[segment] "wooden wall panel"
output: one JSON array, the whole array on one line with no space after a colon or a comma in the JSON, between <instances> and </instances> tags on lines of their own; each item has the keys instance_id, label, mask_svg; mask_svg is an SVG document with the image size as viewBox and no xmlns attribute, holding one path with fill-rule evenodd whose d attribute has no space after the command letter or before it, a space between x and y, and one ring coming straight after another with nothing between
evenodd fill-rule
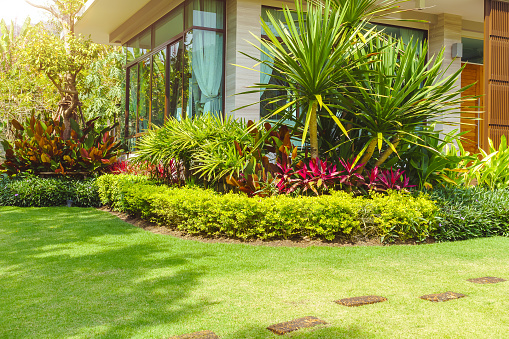
<instances>
[{"instance_id":1,"label":"wooden wall panel","mask_svg":"<svg viewBox=\"0 0 509 339\"><path fill-rule=\"evenodd\" d=\"M483 118L484 114L482 111L483 102L483 98L481 98L462 101L461 108L461 132L467 132L463 137L463 146L465 150L473 154L478 152L480 138L481 140L482 125L482 121L472 119ZM483 65L471 64L466 64L461 76L461 88L472 84L475 84L462 94L462 97L471 96L479 96L483 94Z\"/></svg>"},{"instance_id":2,"label":"wooden wall panel","mask_svg":"<svg viewBox=\"0 0 509 339\"><path fill-rule=\"evenodd\" d=\"M485 0L485 73L486 113L487 123L485 126L485 139L482 146L487 149L487 137L491 138L497 147L501 136L504 135L509 138L509 2L493 0Z\"/></svg>"}]
</instances>

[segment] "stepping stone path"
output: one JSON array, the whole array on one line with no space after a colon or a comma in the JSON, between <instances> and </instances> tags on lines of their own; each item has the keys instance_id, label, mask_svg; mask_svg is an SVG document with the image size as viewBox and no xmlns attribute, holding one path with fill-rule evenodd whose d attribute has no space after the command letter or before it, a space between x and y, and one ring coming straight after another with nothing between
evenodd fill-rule
<instances>
[{"instance_id":1,"label":"stepping stone path","mask_svg":"<svg viewBox=\"0 0 509 339\"><path fill-rule=\"evenodd\" d=\"M347 298L335 301L336 303L344 305L344 306L353 307L371 304L387 301L387 298L380 296L371 295L369 296L364 296L349 298Z\"/></svg>"},{"instance_id":2,"label":"stepping stone path","mask_svg":"<svg viewBox=\"0 0 509 339\"><path fill-rule=\"evenodd\" d=\"M447 292L436 294L431 294L422 296L419 298L435 302L442 302L465 297L466 295L449 291Z\"/></svg>"},{"instance_id":3,"label":"stepping stone path","mask_svg":"<svg viewBox=\"0 0 509 339\"><path fill-rule=\"evenodd\" d=\"M287 322L280 323L272 325L266 328L274 333L279 335L283 335L290 332L303 328L307 328L315 326L319 324L327 324L326 322L316 317L308 316L306 317L300 318Z\"/></svg>"},{"instance_id":4,"label":"stepping stone path","mask_svg":"<svg viewBox=\"0 0 509 339\"><path fill-rule=\"evenodd\" d=\"M269 326L267 329L278 335L282 335L303 328L309 328L321 324L327 324L326 322L316 317L310 316L300 318L287 322L280 323ZM333 302L346 306L353 307L377 303L387 301L387 298L381 296L372 295L368 296L364 296L341 299ZM443 302L455 299L466 297L466 295L449 291L443 293L424 295L419 298L435 302ZM193 333L170 337L169 339L220 339L213 331L200 331ZM483 278L467 279L470 282L480 284L491 284L503 282L508 280L495 277L481 277Z\"/></svg>"},{"instance_id":5,"label":"stepping stone path","mask_svg":"<svg viewBox=\"0 0 509 339\"><path fill-rule=\"evenodd\" d=\"M205 330L206 331L201 331L188 334L170 337L169 339L219 339L219 338L215 333L211 331Z\"/></svg>"},{"instance_id":6,"label":"stepping stone path","mask_svg":"<svg viewBox=\"0 0 509 339\"><path fill-rule=\"evenodd\" d=\"M491 277L481 277L483 278L468 279L466 280L473 283L482 284L492 284L507 281L507 280L501 278Z\"/></svg>"}]
</instances>

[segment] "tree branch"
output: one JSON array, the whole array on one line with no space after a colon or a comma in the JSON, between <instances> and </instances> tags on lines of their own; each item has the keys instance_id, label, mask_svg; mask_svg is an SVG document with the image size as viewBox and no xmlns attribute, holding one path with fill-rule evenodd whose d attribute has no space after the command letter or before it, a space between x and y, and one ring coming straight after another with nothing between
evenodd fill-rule
<instances>
[{"instance_id":1,"label":"tree branch","mask_svg":"<svg viewBox=\"0 0 509 339\"><path fill-rule=\"evenodd\" d=\"M62 97L65 96L65 92L63 88L54 80L52 76L47 73L46 74L47 76L51 81L57 89Z\"/></svg>"},{"instance_id":2,"label":"tree branch","mask_svg":"<svg viewBox=\"0 0 509 339\"><path fill-rule=\"evenodd\" d=\"M25 0L25 2L32 6L36 8L42 9L49 12L56 18L59 18L58 13L55 12L54 8L50 7L51 6L46 6L33 3L29 0Z\"/></svg>"}]
</instances>

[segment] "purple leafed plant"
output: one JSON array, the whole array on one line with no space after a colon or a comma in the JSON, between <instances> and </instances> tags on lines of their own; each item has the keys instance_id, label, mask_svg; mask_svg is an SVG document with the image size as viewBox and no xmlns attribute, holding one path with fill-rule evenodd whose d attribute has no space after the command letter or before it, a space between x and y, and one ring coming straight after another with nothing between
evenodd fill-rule
<instances>
[{"instance_id":1,"label":"purple leafed plant","mask_svg":"<svg viewBox=\"0 0 509 339\"><path fill-rule=\"evenodd\" d=\"M376 190L385 191L390 189L395 190L405 190L408 188L415 187L415 185L409 185L409 178L404 174L404 170L396 169L398 170L389 169L391 170L380 171L376 166L371 172L369 176L369 181L368 188Z\"/></svg>"},{"instance_id":2,"label":"purple leafed plant","mask_svg":"<svg viewBox=\"0 0 509 339\"><path fill-rule=\"evenodd\" d=\"M301 162L297 165L298 169L293 171L284 164L278 164L278 166L282 172L278 174L279 181L278 183L278 187L281 193L289 194L294 192L299 189L304 193L311 189L317 196L321 194L337 181L338 176L341 172L337 170L336 166L332 165L326 161L322 161L318 159L311 159L308 164Z\"/></svg>"},{"instance_id":3,"label":"purple leafed plant","mask_svg":"<svg viewBox=\"0 0 509 339\"><path fill-rule=\"evenodd\" d=\"M360 174L355 172L364 164L360 163L354 165L354 160L351 161L340 159L339 160L341 164L344 169L345 174L339 176L339 182L340 184L352 187L354 186L359 187L364 185L365 181L364 177Z\"/></svg>"}]
</instances>

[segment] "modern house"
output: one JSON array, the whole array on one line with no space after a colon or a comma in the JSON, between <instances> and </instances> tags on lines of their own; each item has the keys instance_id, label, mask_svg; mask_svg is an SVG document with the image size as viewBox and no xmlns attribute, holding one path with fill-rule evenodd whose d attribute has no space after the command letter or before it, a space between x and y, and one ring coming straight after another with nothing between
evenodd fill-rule
<instances>
[{"instance_id":1,"label":"modern house","mask_svg":"<svg viewBox=\"0 0 509 339\"><path fill-rule=\"evenodd\" d=\"M76 26L76 32L91 36L96 43L123 45L127 53L126 68L126 114L128 121L128 136L136 138L152 123L160 124L166 116L182 117L207 112L223 112L247 119L257 120L266 113L266 108L254 105L232 113L233 109L258 101L260 97L258 93L235 96L254 83L269 83L272 78L235 65L253 67L254 62L238 51L255 55L259 52L246 41L257 42L251 34L263 36L259 20L266 20L268 10L278 16L277 9L287 4L292 6L292 1L256 0L90 0L81 19ZM476 82L466 95L483 95L476 104L480 109L467 109L460 115L450 115L451 122L470 116L483 118L473 126L462 126L471 142L469 149L473 152L478 146L486 148L488 137L499 141L501 134L509 135L509 0L411 0L402 6L408 9L420 9L398 13L395 18L426 20L422 22L383 20L376 23L395 36L429 41L429 53L433 54L445 47L445 64L453 63L447 72L452 73L468 62L457 86L463 86Z\"/></svg>"}]
</instances>

